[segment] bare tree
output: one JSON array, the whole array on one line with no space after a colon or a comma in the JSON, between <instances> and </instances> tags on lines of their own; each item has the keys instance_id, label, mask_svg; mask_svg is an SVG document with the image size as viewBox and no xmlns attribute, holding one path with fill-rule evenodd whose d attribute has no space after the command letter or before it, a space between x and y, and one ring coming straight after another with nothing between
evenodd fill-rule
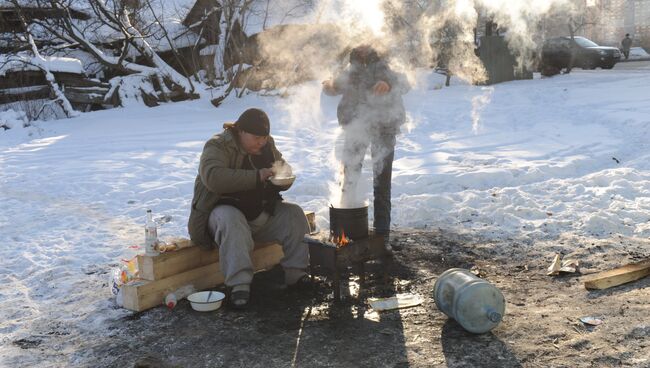
<instances>
[{"instance_id":1,"label":"bare tree","mask_svg":"<svg viewBox=\"0 0 650 368\"><path fill-rule=\"evenodd\" d=\"M244 68L241 58L241 54L244 41L240 39L243 34L243 30L245 22L254 0L223 0L221 3L221 18L218 44L217 42L214 58L214 64L215 76L217 80L221 80L223 85L229 84L222 94L212 100L212 105L219 106L224 99L234 90ZM231 65L227 68L226 56L230 57L229 64L233 64L233 61L237 61L235 65Z\"/></svg>"},{"instance_id":2,"label":"bare tree","mask_svg":"<svg viewBox=\"0 0 650 368\"><path fill-rule=\"evenodd\" d=\"M79 116L79 112L75 111L69 101L59 87L53 75L50 70L46 60L41 55L37 47L32 34L30 30L30 26L27 21L18 3L18 0L11 0L11 3L16 7L20 20L25 31L25 35L31 48L33 58L28 62L42 71L52 93L55 97L54 102L59 104L65 113L67 117Z\"/></svg>"},{"instance_id":3,"label":"bare tree","mask_svg":"<svg viewBox=\"0 0 650 368\"><path fill-rule=\"evenodd\" d=\"M587 8L581 8L569 17L567 26L569 31L571 41L570 58L569 64L567 68L566 73L570 73L574 66L576 53L575 48L576 43L575 38L576 34L584 28L589 25L596 25L596 13L595 13Z\"/></svg>"},{"instance_id":4,"label":"bare tree","mask_svg":"<svg viewBox=\"0 0 650 368\"><path fill-rule=\"evenodd\" d=\"M146 4L155 20L155 24L160 25L161 31L164 37L167 41L176 60L179 65L183 71L185 75L189 75L189 74L185 67L181 57L174 43L170 37L166 29L156 13L156 10L154 9L150 0L146 0ZM188 79L190 85L192 80ZM194 75L195 79L199 79ZM192 85L192 89L194 88Z\"/></svg>"},{"instance_id":5,"label":"bare tree","mask_svg":"<svg viewBox=\"0 0 650 368\"><path fill-rule=\"evenodd\" d=\"M145 36L134 24L132 10L122 2L114 1L110 9L103 0L89 0L85 2L92 13L92 21L85 23L78 21L71 16L71 0L56 0L42 1L37 1L38 7L47 7L63 12L64 16L60 18L53 18L34 21L62 40L74 43L91 54L103 65L123 75L137 74L149 77L161 90L159 98L163 100L168 100L173 97L180 98L193 97L194 87L190 79L179 73L163 60L146 40ZM89 30L104 27L122 35L122 48L117 56L107 54L99 45L99 41L88 38ZM146 65L131 61L127 58L133 53L129 50L134 50L146 60ZM156 25L166 34L163 24Z\"/></svg>"}]
</instances>

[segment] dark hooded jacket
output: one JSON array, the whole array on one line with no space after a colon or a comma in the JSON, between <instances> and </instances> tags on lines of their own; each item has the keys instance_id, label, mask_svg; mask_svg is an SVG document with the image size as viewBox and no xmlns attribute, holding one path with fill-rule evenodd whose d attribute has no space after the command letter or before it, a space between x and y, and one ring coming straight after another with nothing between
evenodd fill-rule
<instances>
[{"instance_id":1,"label":"dark hooded jacket","mask_svg":"<svg viewBox=\"0 0 650 368\"><path fill-rule=\"evenodd\" d=\"M410 88L404 75L391 70L386 61L381 59L375 50L371 50L364 59L360 58L355 48L350 55L350 64L341 74L334 79L333 86L335 93L343 95L337 109L337 115L340 125L345 126L357 119L361 120L366 124L377 125L382 128L387 128L396 132L405 121L405 111L401 94L407 93ZM373 93L373 87L379 81L385 81L390 87L390 91L384 95L378 96Z\"/></svg>"}]
</instances>

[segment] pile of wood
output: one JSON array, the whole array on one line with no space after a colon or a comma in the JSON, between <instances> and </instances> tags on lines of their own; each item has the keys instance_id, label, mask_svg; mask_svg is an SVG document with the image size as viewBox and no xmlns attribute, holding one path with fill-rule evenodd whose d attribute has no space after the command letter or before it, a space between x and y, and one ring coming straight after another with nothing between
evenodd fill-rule
<instances>
[{"instance_id":1,"label":"pile of wood","mask_svg":"<svg viewBox=\"0 0 650 368\"><path fill-rule=\"evenodd\" d=\"M165 252L155 256L137 255L138 278L121 286L124 307L133 311L141 311L162 305L166 294L190 285L197 291L212 288L223 283L225 278L220 268L218 250L206 250L191 243L190 239L175 239L159 249ZM251 254L255 272L268 269L278 264L284 255L280 243L256 243L254 249ZM315 230L315 213L306 211L306 216L310 225L310 232Z\"/></svg>"},{"instance_id":2,"label":"pile of wood","mask_svg":"<svg viewBox=\"0 0 650 368\"><path fill-rule=\"evenodd\" d=\"M78 74L61 72L53 72L56 81L62 90L65 96L76 110L85 111L92 109L112 108L120 104L118 93L113 93L109 96L110 85L83 76ZM43 72L36 70L10 71L4 76L0 76L0 105L18 101L45 99L51 99L53 93L44 76Z\"/></svg>"},{"instance_id":3,"label":"pile of wood","mask_svg":"<svg viewBox=\"0 0 650 368\"><path fill-rule=\"evenodd\" d=\"M189 240L185 239L189 246L180 245L178 250L168 252L155 256L137 255L138 269L138 279L129 282L122 286L123 306L129 310L141 311L162 305L164 299L167 294L190 284L195 290L202 290L212 288L224 282L224 277L219 264L219 255L217 250L205 250L200 247L192 245ZM252 256L255 272L271 268L279 263L283 256L282 245L275 243L256 243Z\"/></svg>"}]
</instances>

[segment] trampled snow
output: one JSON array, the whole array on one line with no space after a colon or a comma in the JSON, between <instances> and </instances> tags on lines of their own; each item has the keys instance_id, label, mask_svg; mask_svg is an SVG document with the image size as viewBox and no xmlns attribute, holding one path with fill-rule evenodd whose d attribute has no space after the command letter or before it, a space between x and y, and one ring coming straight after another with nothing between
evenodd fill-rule
<instances>
[{"instance_id":1,"label":"trampled snow","mask_svg":"<svg viewBox=\"0 0 650 368\"><path fill-rule=\"evenodd\" d=\"M145 210L151 208L157 216L168 215L173 219L159 230L160 236L185 236L193 183L204 141L248 107L258 106L269 112L276 143L298 178L284 198L317 212L319 227L326 227L329 190L339 169L335 160L340 142L336 116L338 98L321 95L318 80L289 89L288 97L248 95L240 99L230 98L217 110L210 103L207 91L201 100L167 104L152 109L134 104L126 108L86 113L75 119L40 122L23 129L19 116L0 113L0 119L13 119L12 129L0 133L0 334L6 338L0 344L0 366L12 366L19 360L30 362L21 349L9 343L20 338L57 331L70 334L68 345L61 346L59 359L74 361L81 353L74 348L90 335L109 336L104 323L129 312L115 308L106 285L110 267L142 250ZM650 69L639 70L580 70L551 78L509 82L491 86L473 86L454 81L451 87L443 87L444 77L424 71L416 72L414 89L405 96L409 120L398 139L393 172L393 227L441 228L491 239L517 238L550 239L566 234L600 237L619 235L646 238L650 235ZM364 175L366 192L371 199L370 174L367 163Z\"/></svg>"}]
</instances>

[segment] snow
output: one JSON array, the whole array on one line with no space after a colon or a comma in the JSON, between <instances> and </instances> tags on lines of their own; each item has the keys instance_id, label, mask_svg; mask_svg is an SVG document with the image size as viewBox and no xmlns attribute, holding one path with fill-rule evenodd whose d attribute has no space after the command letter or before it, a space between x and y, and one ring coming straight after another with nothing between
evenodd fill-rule
<instances>
[{"instance_id":1,"label":"snow","mask_svg":"<svg viewBox=\"0 0 650 368\"><path fill-rule=\"evenodd\" d=\"M7 110L0 112L0 127L4 130L15 128L20 128L23 124L27 123L26 112L18 110L18 111L11 109L7 109Z\"/></svg>"},{"instance_id":2,"label":"snow","mask_svg":"<svg viewBox=\"0 0 650 368\"><path fill-rule=\"evenodd\" d=\"M168 51L172 49L162 29L166 30L175 47L180 48L192 46L198 42L201 43L205 41L199 38L195 33L189 32L187 28L181 24L183 20L189 12L194 4L196 0L151 0L150 3L155 12L155 16L149 7L142 3L142 8L137 11L138 19L139 24L146 25L147 29L142 29L145 41L150 44L153 49L157 51ZM96 24L92 29L92 31L84 34L89 40L95 43L100 42L114 42L125 38L122 32L108 26L100 24ZM77 4L80 7L86 6L82 9L88 14L94 14L88 4L81 2ZM84 25L88 24L88 21L76 21L80 26L81 29L85 29ZM138 52L131 50L129 57L132 56ZM96 20L91 19L90 22L96 22Z\"/></svg>"},{"instance_id":3,"label":"snow","mask_svg":"<svg viewBox=\"0 0 650 368\"><path fill-rule=\"evenodd\" d=\"M30 70L41 70L34 65L42 65L52 72L62 72L78 74L83 74L83 66L80 60L73 58L65 57L47 56L37 59L31 56L15 55L2 54L0 57L0 76L5 76L7 72Z\"/></svg>"},{"instance_id":4,"label":"snow","mask_svg":"<svg viewBox=\"0 0 650 368\"><path fill-rule=\"evenodd\" d=\"M240 99L228 98L218 110L210 104L207 90L202 99L148 108L136 103L117 109L87 113L72 119L36 123L23 129L20 116L0 111L0 119L12 119L12 128L0 134L0 331L7 342L52 330L52 324L76 329L62 350L72 362L82 354L73 347L91 334L110 335L105 323L130 313L114 307L107 284L110 267L142 250L145 209L151 208L157 216L168 215L173 219L159 230L160 237L187 236L186 225L199 156L205 141L248 107L257 106L269 112L275 141L299 178L284 197L316 212L319 227L326 228L328 193L338 169L334 159L341 144L336 119L337 98L321 95L319 80L288 89L288 97L249 94ZM393 172L393 226L439 228L487 239L554 239L566 234L605 238L620 235L647 239L650 231L650 66L643 69L581 71L545 79L517 81L486 87L466 85L452 78L452 87L443 87L445 77L421 69L411 78L418 83L405 97L409 120L398 139ZM14 366L26 356L18 347L4 343L0 347L0 366ZM365 191L371 199L370 174L365 163Z\"/></svg>"}]
</instances>

